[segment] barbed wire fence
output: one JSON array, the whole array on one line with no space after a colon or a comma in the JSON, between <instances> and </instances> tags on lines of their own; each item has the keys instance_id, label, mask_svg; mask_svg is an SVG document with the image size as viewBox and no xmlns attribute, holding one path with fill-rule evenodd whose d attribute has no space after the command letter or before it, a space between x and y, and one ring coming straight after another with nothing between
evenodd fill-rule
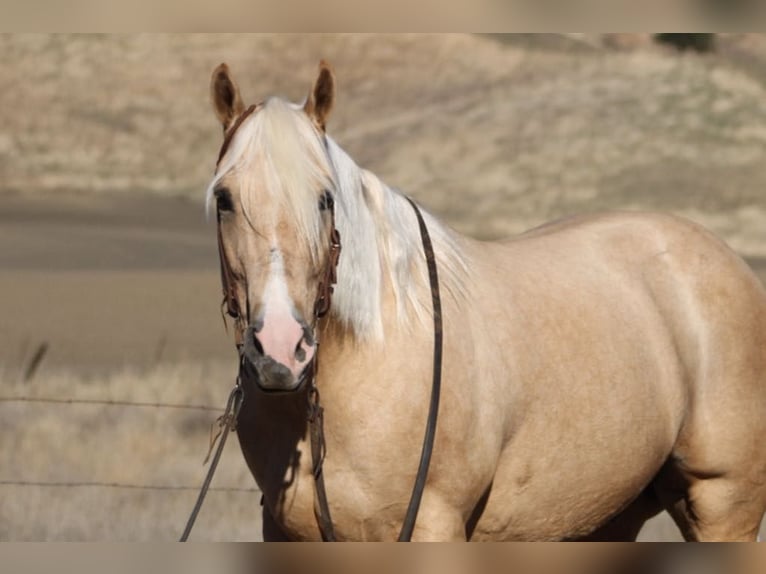
<instances>
[{"instance_id":1,"label":"barbed wire fence","mask_svg":"<svg viewBox=\"0 0 766 574\"><path fill-rule=\"evenodd\" d=\"M118 407L140 409L160 409L214 412L223 413L224 408L209 405L162 402L136 401L109 399L94 399L24 396L0 396L0 403L27 403L50 404L76 406L80 405ZM49 481L18 479L8 479L0 478L0 486L15 487L62 488L96 488L157 491L199 491L201 485L141 484L122 482L100 481ZM253 487L211 486L208 491L216 492L259 494L259 489Z\"/></svg>"},{"instance_id":2,"label":"barbed wire fence","mask_svg":"<svg viewBox=\"0 0 766 574\"><path fill-rule=\"evenodd\" d=\"M50 396L15 395L11 396L0 396L0 404L42 404L72 406L90 406L117 407L131 409L162 409L174 411L192 411L214 413L223 413L224 407L202 404L93 398L71 398ZM86 480L36 480L25 477L19 478L7 478L0 475L0 487L12 488L79 489L108 489L141 491L198 492L202 484L155 484L112 481ZM25 341L22 345L19 371L16 379L25 385L32 382L49 353L51 344L44 340L32 346L31 341ZM253 494L260 493L260 489L253 487L221 486L211 486L208 490L212 492ZM159 363L167 341L164 335L158 343L154 359L154 365Z\"/></svg>"}]
</instances>

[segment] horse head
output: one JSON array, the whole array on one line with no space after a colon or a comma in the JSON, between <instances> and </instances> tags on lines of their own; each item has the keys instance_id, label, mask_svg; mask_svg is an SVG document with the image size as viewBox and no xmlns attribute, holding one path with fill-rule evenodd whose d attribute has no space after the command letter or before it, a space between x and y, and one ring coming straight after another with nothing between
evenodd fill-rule
<instances>
[{"instance_id":1,"label":"horse head","mask_svg":"<svg viewBox=\"0 0 766 574\"><path fill-rule=\"evenodd\" d=\"M317 320L328 311L339 250L339 238L335 225L335 179L332 165L326 152L325 123L333 104L334 78L331 69L322 61L317 79L305 102L299 105L275 97L245 109L240 92L226 65L222 64L214 71L211 82L211 95L216 116L223 126L224 139L214 177L208 189L209 206L215 203L224 300L229 315L234 318L237 342L245 372L265 391L291 391L300 388L312 366L317 349Z\"/></svg>"}]
</instances>

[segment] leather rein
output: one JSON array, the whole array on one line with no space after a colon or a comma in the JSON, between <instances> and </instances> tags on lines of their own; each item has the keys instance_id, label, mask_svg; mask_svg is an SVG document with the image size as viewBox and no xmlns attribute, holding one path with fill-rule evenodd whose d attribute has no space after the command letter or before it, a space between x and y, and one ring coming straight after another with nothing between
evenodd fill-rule
<instances>
[{"instance_id":1,"label":"leather rein","mask_svg":"<svg viewBox=\"0 0 766 574\"><path fill-rule=\"evenodd\" d=\"M410 198L405 196L416 215L428 271L432 299L434 330L433 375L430 402L420 460L411 496L399 536L397 541L410 541L425 487L434 443L440 398L443 336L441 304L436 260L428 229L419 208ZM307 416L311 441L312 471L315 487L315 514L323 541L332 541L336 540L324 483L323 466L326 450L323 423L324 410L320 403L320 394L315 382L318 371L319 339L315 328L316 351L306 371L308 387L308 409ZM241 367L253 342L252 328L245 324L247 318L240 308L237 290L237 279L231 269L223 247L219 212L217 210L217 237L223 298L222 306L235 321L235 341L240 354ZM331 223L328 259L320 281L314 307L314 324L329 312L334 288L337 278L336 270L341 250L340 234L335 226L334 200L330 194L323 207L330 211ZM219 165L239 127L260 105L252 105L243 112L226 132L216 166Z\"/></svg>"}]
</instances>

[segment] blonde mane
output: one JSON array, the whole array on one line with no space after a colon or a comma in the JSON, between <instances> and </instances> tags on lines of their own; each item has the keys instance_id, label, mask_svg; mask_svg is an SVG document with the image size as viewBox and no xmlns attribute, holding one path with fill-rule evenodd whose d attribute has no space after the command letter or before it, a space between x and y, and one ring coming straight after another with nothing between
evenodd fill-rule
<instances>
[{"instance_id":1,"label":"blonde mane","mask_svg":"<svg viewBox=\"0 0 766 574\"><path fill-rule=\"evenodd\" d=\"M317 204L318 190L327 189L334 193L336 226L340 232L343 246L338 268L338 281L332 303L332 314L358 337L366 339L384 339L382 298L385 287L390 286L395 298L399 323L405 326L411 325L413 318L420 324L430 317L431 307L426 265L417 223L412 207L399 192L388 187L372 173L359 167L330 137L323 138L298 105L276 98L272 98L241 125L207 190L207 206L211 203L214 188L225 174L234 173L242 179L240 201L245 217L249 216L263 198L253 197L252 190L267 188L271 201L276 201L293 216L303 237L316 253L327 240ZM463 299L467 288L466 264L453 232L423 210L436 254L443 293ZM254 186L247 181L256 172L252 168L253 161L265 161L266 186Z\"/></svg>"}]
</instances>

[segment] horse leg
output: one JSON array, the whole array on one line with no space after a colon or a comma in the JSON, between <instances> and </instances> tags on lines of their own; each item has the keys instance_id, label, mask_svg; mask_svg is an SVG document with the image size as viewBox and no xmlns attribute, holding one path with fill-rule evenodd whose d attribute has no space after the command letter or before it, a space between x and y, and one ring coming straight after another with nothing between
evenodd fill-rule
<instances>
[{"instance_id":1,"label":"horse leg","mask_svg":"<svg viewBox=\"0 0 766 574\"><path fill-rule=\"evenodd\" d=\"M748 456L737 465L729 464L724 468L709 461L707 465L701 464L701 458L694 458L686 449L687 458L677 455L666 463L654 483L657 496L676 523L687 541L755 541L766 509L766 484L757 480L758 470L765 471L762 453L745 451ZM732 447L726 450L711 449L706 452L720 452L725 455L733 451Z\"/></svg>"},{"instance_id":2,"label":"horse leg","mask_svg":"<svg viewBox=\"0 0 766 574\"><path fill-rule=\"evenodd\" d=\"M763 489L740 476L726 474L721 476L692 476L688 475L684 477L685 486L683 491L673 488L657 493L663 498L666 508L678 526L686 541L756 541L763 514Z\"/></svg>"},{"instance_id":3,"label":"horse leg","mask_svg":"<svg viewBox=\"0 0 766 574\"><path fill-rule=\"evenodd\" d=\"M750 482L745 477L729 475L715 478L706 478L694 481L690 484L689 491L691 522L691 532L695 541L756 541L764 510L763 504L758 503L764 499L763 488Z\"/></svg>"}]
</instances>

